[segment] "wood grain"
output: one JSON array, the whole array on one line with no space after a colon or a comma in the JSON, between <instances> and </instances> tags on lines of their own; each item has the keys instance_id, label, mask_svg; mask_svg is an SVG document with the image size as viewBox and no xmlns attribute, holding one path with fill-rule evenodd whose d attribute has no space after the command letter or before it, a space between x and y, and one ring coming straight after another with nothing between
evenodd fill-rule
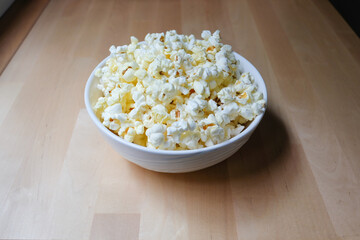
<instances>
[{"instance_id":1,"label":"wood grain","mask_svg":"<svg viewBox=\"0 0 360 240\"><path fill-rule=\"evenodd\" d=\"M121 239L134 240L138 239L139 233L140 218L140 214L96 214L93 221L90 239L93 240L116 240Z\"/></svg>"},{"instance_id":2,"label":"wood grain","mask_svg":"<svg viewBox=\"0 0 360 240\"><path fill-rule=\"evenodd\" d=\"M326 0L285 1L277 0L201 0L197 1L159 0L149 1L51 0L0 76L0 239L272 239L360 239L360 131L358 125L360 118L360 41ZM220 29L223 40L256 66L266 81L269 97L268 110L262 122L246 145L226 161L207 169L188 174L164 174L148 171L128 162L111 149L94 127L84 108L83 93L85 83L94 66L107 55L109 46L127 44L131 35L142 38L149 32L165 31L170 29L199 37L203 29ZM12 30L1 33L11 39Z\"/></svg>"}]
</instances>

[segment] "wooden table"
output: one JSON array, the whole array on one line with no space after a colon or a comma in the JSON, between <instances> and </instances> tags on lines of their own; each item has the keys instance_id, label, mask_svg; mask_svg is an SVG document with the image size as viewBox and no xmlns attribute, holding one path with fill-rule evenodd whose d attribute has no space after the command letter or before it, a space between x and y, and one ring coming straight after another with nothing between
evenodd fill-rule
<instances>
[{"instance_id":1,"label":"wooden table","mask_svg":"<svg viewBox=\"0 0 360 240\"><path fill-rule=\"evenodd\" d=\"M53 0L47 6L26 38L0 77L0 239L257 239L360 239L360 44L359 39L330 4L327 0L225 0L198 1L184 0L89 1ZM83 94L85 82L95 65L107 55L110 44L126 45L132 35L141 39L149 32L160 32L175 28L180 33L200 35L202 29L220 29L223 40L248 59L258 68L267 84L269 96L268 112L249 142L231 158L211 168L189 174L165 174L148 171L126 161L113 150L100 135L84 109Z\"/></svg>"}]
</instances>

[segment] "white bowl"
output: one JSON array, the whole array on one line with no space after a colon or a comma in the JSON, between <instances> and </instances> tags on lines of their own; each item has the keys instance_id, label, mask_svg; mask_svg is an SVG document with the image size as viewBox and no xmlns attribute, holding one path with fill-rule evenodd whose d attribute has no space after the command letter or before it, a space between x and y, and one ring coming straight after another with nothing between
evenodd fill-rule
<instances>
[{"instance_id":1,"label":"white bowl","mask_svg":"<svg viewBox=\"0 0 360 240\"><path fill-rule=\"evenodd\" d=\"M203 169L218 163L226 159L235 153L242 146L246 143L256 128L263 117L264 113L257 116L243 132L236 136L224 142L213 146L200 149L190 150L163 150L151 149L132 143L126 141L113 133L104 126L97 117L94 112L92 106L94 106L97 100L103 93L95 87L100 79L94 76L95 70L91 74L86 84L85 91L85 102L86 108L92 120L100 131L103 136L118 153L128 160L142 167L153 171L174 173L189 172ZM259 91L262 92L265 100L267 103L267 93L265 84L260 74L257 70L250 62L240 55L235 52L235 57L240 60L241 70L245 72L249 72L253 75L258 86ZM107 57L94 69L103 66L109 57Z\"/></svg>"}]
</instances>

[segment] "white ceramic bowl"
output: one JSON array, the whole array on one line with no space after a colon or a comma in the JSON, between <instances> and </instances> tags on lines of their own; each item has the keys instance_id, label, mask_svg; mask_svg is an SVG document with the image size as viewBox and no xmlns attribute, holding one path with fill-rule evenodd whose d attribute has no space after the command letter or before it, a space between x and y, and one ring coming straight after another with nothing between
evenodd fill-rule
<instances>
[{"instance_id":1,"label":"white ceramic bowl","mask_svg":"<svg viewBox=\"0 0 360 240\"><path fill-rule=\"evenodd\" d=\"M95 114L92 108L95 104L97 100L103 93L95 87L100 79L94 76L94 70L91 74L86 84L85 91L85 102L86 108L91 118L103 136L118 153L128 160L142 167L153 171L174 173L189 172L199 170L211 166L220 162L231 156L242 146L246 143L256 128L263 117L264 113L256 117L245 130L238 135L224 142L213 146L200 149L190 150L163 150L151 149L135 144L126 141L113 133L102 124ZM254 77L259 89L263 94L265 100L267 103L267 93L265 84L260 74L257 70L250 62L240 55L235 53L236 58L240 61L242 71L251 73ZM108 58L105 58L96 68L103 66Z\"/></svg>"}]
</instances>

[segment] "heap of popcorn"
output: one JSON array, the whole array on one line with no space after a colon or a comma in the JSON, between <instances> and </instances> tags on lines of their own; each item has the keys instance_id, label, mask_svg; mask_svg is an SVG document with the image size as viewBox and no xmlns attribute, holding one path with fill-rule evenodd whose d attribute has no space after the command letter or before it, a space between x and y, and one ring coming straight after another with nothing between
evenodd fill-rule
<instances>
[{"instance_id":1,"label":"heap of popcorn","mask_svg":"<svg viewBox=\"0 0 360 240\"><path fill-rule=\"evenodd\" d=\"M175 150L183 150L203 148L223 142L242 132L246 125L258 115L264 111L265 102L262 94L258 91L252 75L240 72L240 63L235 57L230 45L222 44L218 30L212 34L208 31L203 31L201 35L202 39L195 39L194 35L181 35L172 30L165 33L159 33L147 34L143 43L133 36L129 45L110 47L110 56L103 67L96 69L95 76L99 78L98 87L104 95L98 99L94 109L97 115L104 125L114 133L129 142L156 149Z\"/></svg>"}]
</instances>

